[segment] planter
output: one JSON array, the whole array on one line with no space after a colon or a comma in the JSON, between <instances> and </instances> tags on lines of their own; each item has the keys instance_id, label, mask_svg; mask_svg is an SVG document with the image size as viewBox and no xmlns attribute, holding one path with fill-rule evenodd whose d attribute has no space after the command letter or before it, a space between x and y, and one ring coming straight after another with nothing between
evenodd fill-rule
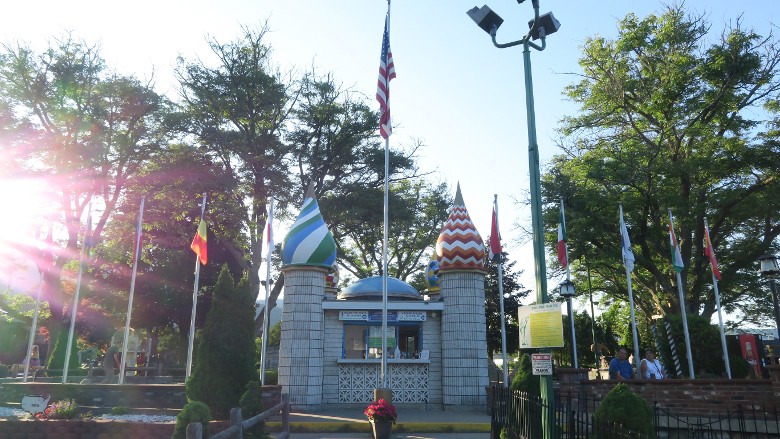
<instances>
[{"instance_id":1,"label":"planter","mask_svg":"<svg viewBox=\"0 0 780 439\"><path fill-rule=\"evenodd\" d=\"M391 434L393 423L392 421L371 421L373 434L374 439L389 439Z\"/></svg>"}]
</instances>

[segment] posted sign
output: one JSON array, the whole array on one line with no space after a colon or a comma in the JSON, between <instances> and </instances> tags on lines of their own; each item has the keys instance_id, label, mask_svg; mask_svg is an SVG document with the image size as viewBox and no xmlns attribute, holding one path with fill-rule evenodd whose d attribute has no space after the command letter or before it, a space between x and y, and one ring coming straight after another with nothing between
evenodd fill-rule
<instances>
[{"instance_id":1,"label":"posted sign","mask_svg":"<svg viewBox=\"0 0 780 439\"><path fill-rule=\"evenodd\" d=\"M522 306L518 308L519 336L520 348L539 348L560 347L564 347L563 336L563 329L560 303L545 303L545 304Z\"/></svg>"},{"instance_id":2,"label":"posted sign","mask_svg":"<svg viewBox=\"0 0 780 439\"><path fill-rule=\"evenodd\" d=\"M533 371L533 375L552 375L552 355L549 353L535 353L531 355L532 365Z\"/></svg>"}]
</instances>

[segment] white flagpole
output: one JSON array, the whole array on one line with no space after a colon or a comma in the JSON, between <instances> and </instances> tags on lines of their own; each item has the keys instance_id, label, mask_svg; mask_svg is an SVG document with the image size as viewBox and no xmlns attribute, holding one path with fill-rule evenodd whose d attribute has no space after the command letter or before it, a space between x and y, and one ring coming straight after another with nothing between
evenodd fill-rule
<instances>
[{"instance_id":1,"label":"white flagpole","mask_svg":"<svg viewBox=\"0 0 780 439\"><path fill-rule=\"evenodd\" d=\"M62 384L66 384L67 380L69 366L69 362L74 334L75 322L77 315L78 304L80 293L80 289L83 271L83 261L85 251L91 230L91 203L88 207L87 226L85 232L80 254L78 274L77 275L77 281L74 294L73 304L71 312L71 319L65 356L65 360L63 368Z\"/></svg>"},{"instance_id":2,"label":"white flagpole","mask_svg":"<svg viewBox=\"0 0 780 439\"><path fill-rule=\"evenodd\" d=\"M728 379L732 379L730 364L724 329L722 315L718 284L715 274L715 267L712 266L712 262L710 261L714 292L718 313L719 329L720 331L722 348L724 361L726 368ZM707 219L704 217L704 226L707 231L707 235L709 238L709 229ZM714 253L714 248L711 247L711 242L706 243L710 246L710 251Z\"/></svg>"},{"instance_id":3,"label":"white flagpole","mask_svg":"<svg viewBox=\"0 0 780 439\"><path fill-rule=\"evenodd\" d=\"M680 272L675 271L676 275L681 313L683 327L686 347L686 352L688 360L689 372L690 379L695 379L693 361L690 344L690 339L687 321L687 314L685 302L685 294L684 294ZM673 232L674 225L671 208L668 208L670 224ZM675 250L676 247L672 249L672 257L674 258L677 250ZM672 261L673 265L674 267L674 261Z\"/></svg>"},{"instance_id":4,"label":"white flagpole","mask_svg":"<svg viewBox=\"0 0 780 439\"><path fill-rule=\"evenodd\" d=\"M133 262L133 268L131 280L131 284L129 293L127 314L123 340L119 379L117 384L124 384L124 380L127 360L126 360L128 345L129 333L131 318L135 284L137 271L138 258L141 251L140 247L142 231L142 227L145 196L142 196L140 204L135 243Z\"/></svg>"},{"instance_id":5,"label":"white flagpole","mask_svg":"<svg viewBox=\"0 0 780 439\"><path fill-rule=\"evenodd\" d=\"M191 372L194 349L194 340L197 302L197 295L199 287L199 276L201 263L200 262L200 256L196 254L195 258L196 262L195 266L194 285L192 302L191 319L189 334L185 381L189 379ZM203 220L205 213L207 195L204 191L202 202L201 220Z\"/></svg>"},{"instance_id":6,"label":"white flagpole","mask_svg":"<svg viewBox=\"0 0 780 439\"><path fill-rule=\"evenodd\" d=\"M267 249L266 250L266 282L265 287L264 310L261 361L261 369L260 373L261 385L265 384L264 379L265 375L267 346L269 338L268 334L269 328L269 315L270 313L268 303L270 292L271 260L274 246L272 232L272 226L274 207L274 199L271 197L267 222L268 224L266 234Z\"/></svg>"},{"instance_id":7,"label":"white flagpole","mask_svg":"<svg viewBox=\"0 0 780 439\"><path fill-rule=\"evenodd\" d=\"M498 278L499 296L500 308L501 330L502 353L503 369L503 383L505 388L509 386L508 379L508 365L506 343L505 314L504 304L503 279L503 259L501 253L498 256ZM494 207L496 219L496 232L499 230L498 219L497 194L494 194ZM494 239L499 237L490 237Z\"/></svg>"},{"instance_id":8,"label":"white flagpole","mask_svg":"<svg viewBox=\"0 0 780 439\"><path fill-rule=\"evenodd\" d=\"M627 287L629 299L631 324L632 326L632 332L634 348L634 364L638 372L639 368L639 365L641 361L636 320L635 315L635 306L632 288L631 271L625 260L624 264L627 280ZM624 224L622 202L619 206L621 224Z\"/></svg>"},{"instance_id":9,"label":"white flagpole","mask_svg":"<svg viewBox=\"0 0 780 439\"><path fill-rule=\"evenodd\" d=\"M573 358L573 363L574 368L578 368L577 350L576 341L576 336L574 318L574 312L572 300L572 297L567 297L567 305L571 329L572 350ZM566 264L566 278L568 283L570 283L570 265L568 257L568 242L564 241ZM562 198L560 201L561 217L563 230L566 231L564 207Z\"/></svg>"},{"instance_id":10,"label":"white flagpole","mask_svg":"<svg viewBox=\"0 0 780 439\"><path fill-rule=\"evenodd\" d=\"M30 366L31 356L35 335L37 331L37 322L39 314L40 300L43 282L43 274L41 271L36 296L36 303L30 331L24 372L23 381L25 383L27 382Z\"/></svg>"},{"instance_id":11,"label":"white flagpole","mask_svg":"<svg viewBox=\"0 0 780 439\"><path fill-rule=\"evenodd\" d=\"M389 235L389 142L390 132L385 139L384 200L383 205L383 234L382 257L382 314L381 347L382 351L381 356L382 361L381 366L381 381L383 390L388 388L387 379L387 328L388 324L387 320L388 302L388 257ZM387 25L387 30L389 34L390 22L390 0L388 0ZM386 106L389 112L389 92L386 98ZM388 117L388 126L391 126L391 121ZM388 79L388 90L389 88L389 77Z\"/></svg>"}]
</instances>

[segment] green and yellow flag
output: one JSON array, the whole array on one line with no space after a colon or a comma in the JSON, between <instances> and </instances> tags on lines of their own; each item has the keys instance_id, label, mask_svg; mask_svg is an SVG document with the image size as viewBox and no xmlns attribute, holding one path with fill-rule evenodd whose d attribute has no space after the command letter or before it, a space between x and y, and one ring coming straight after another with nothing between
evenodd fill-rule
<instances>
[{"instance_id":1,"label":"green and yellow flag","mask_svg":"<svg viewBox=\"0 0 780 439\"><path fill-rule=\"evenodd\" d=\"M204 219L201 219L199 225L196 235L195 235L191 244L191 248L196 254L203 265L207 265L207 224Z\"/></svg>"}]
</instances>

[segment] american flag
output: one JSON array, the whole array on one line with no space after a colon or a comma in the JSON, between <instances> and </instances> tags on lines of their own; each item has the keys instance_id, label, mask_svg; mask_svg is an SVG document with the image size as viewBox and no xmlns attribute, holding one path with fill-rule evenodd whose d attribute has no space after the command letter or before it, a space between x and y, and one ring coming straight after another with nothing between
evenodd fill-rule
<instances>
[{"instance_id":1,"label":"american flag","mask_svg":"<svg viewBox=\"0 0 780 439\"><path fill-rule=\"evenodd\" d=\"M384 30L380 61L376 98L380 104L380 133L383 138L387 139L392 132L390 116L389 99L389 84L390 80L396 77L391 49L389 42L389 14L386 18Z\"/></svg>"}]
</instances>

